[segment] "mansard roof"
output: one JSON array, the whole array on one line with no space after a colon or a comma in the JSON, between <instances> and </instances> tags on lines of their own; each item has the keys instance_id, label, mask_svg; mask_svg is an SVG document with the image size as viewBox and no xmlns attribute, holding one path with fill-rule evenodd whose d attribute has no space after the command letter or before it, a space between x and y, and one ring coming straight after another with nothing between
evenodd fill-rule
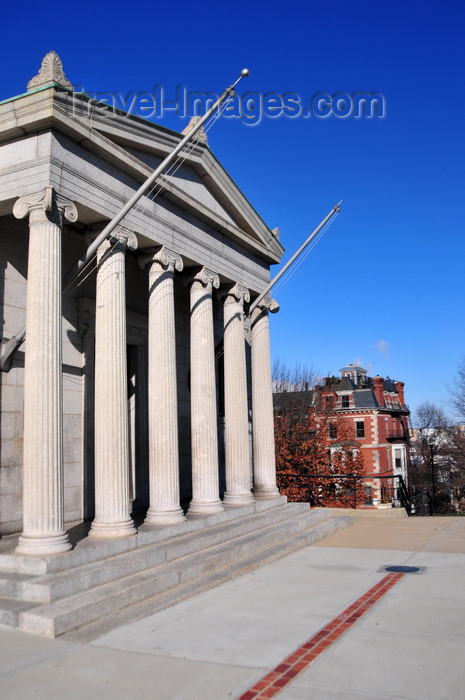
<instances>
[{"instance_id":1,"label":"mansard roof","mask_svg":"<svg viewBox=\"0 0 465 700\"><path fill-rule=\"evenodd\" d=\"M326 377L324 386L317 387L318 391L325 392L335 392L336 394L351 393L353 402L350 408L338 406L337 411L368 410L378 409L382 411L408 413L408 409L405 404L399 405L391 405L391 399L386 404L385 395L395 394L399 396L399 390L396 385L396 381L389 378L384 379L375 376L375 380L371 377L367 376L366 371L358 365L350 364L341 369L341 373L357 370L363 373L357 384L346 374L339 379ZM383 400L379 403L375 390L375 385L374 381L382 382L383 392Z\"/></svg>"},{"instance_id":2,"label":"mansard roof","mask_svg":"<svg viewBox=\"0 0 465 700\"><path fill-rule=\"evenodd\" d=\"M349 377L345 376L346 377L343 377L336 389L337 392L344 391L352 391L356 389L356 385L354 383Z\"/></svg>"},{"instance_id":3,"label":"mansard roof","mask_svg":"<svg viewBox=\"0 0 465 700\"><path fill-rule=\"evenodd\" d=\"M375 408L379 406L374 393L372 389L368 388L364 389L360 389L355 391L353 396L354 408Z\"/></svg>"},{"instance_id":4,"label":"mansard roof","mask_svg":"<svg viewBox=\"0 0 465 700\"><path fill-rule=\"evenodd\" d=\"M398 393L398 391L393 382L388 376L384 381L384 391Z\"/></svg>"}]
</instances>

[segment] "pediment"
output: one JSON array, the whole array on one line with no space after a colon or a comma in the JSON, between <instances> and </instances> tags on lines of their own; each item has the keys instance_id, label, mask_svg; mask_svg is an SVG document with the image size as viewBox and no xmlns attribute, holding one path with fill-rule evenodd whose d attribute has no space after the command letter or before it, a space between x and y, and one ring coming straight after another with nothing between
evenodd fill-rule
<instances>
[{"instance_id":1,"label":"pediment","mask_svg":"<svg viewBox=\"0 0 465 700\"><path fill-rule=\"evenodd\" d=\"M0 106L0 128L2 141L21 139L26 135L50 130L64 135L78 146L87 150L119 171L123 177L131 178L137 188L144 183L154 169L179 143L182 135L146 120L123 113L109 115L93 108L90 100L83 95L61 90L55 86L46 86L38 91L13 98ZM175 173L159 180L156 187L160 189L160 195L180 210L185 210L188 216L196 218L269 264L279 263L284 251L276 234L267 226L204 142L192 146L189 142L189 148L182 152L183 164Z\"/></svg>"},{"instance_id":2,"label":"pediment","mask_svg":"<svg viewBox=\"0 0 465 700\"><path fill-rule=\"evenodd\" d=\"M167 175L163 175L161 179L162 181L170 184L170 188L166 187L165 192L172 192L174 197L177 191L179 191L188 197L193 199L220 217L232 224L240 227L240 222L236 219L231 211L228 211L226 203L222 203L210 190L200 175L198 174L193 166L178 163ZM127 149L129 153L140 160L145 163L153 170L159 165L162 159L135 149Z\"/></svg>"},{"instance_id":3,"label":"pediment","mask_svg":"<svg viewBox=\"0 0 465 700\"><path fill-rule=\"evenodd\" d=\"M157 188L164 197L197 216L229 236L239 239L241 244L253 249L256 245L256 251L272 263L279 262L283 253L283 249L276 234L266 225L206 145L198 142L193 148L189 147L181 153L181 164L177 163L168 173L160 178ZM100 118L93 126L104 136L125 150L130 157L148 166L152 172L180 140L181 135L142 119L122 115L108 119Z\"/></svg>"}]
</instances>

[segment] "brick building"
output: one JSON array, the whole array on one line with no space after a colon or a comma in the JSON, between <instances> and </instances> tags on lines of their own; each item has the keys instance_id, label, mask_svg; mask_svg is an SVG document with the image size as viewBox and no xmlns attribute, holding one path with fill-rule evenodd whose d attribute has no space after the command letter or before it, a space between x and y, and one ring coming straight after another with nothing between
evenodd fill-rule
<instances>
[{"instance_id":1,"label":"brick building","mask_svg":"<svg viewBox=\"0 0 465 700\"><path fill-rule=\"evenodd\" d=\"M401 474L407 483L407 466L409 458L408 423L409 411L405 403L404 388L403 382L377 376L369 377L366 369L354 364L349 364L340 370L340 378L327 377L322 385L315 387L321 398L320 404L323 410L334 412L335 416L344 416L349 423L353 423L353 432L354 440L359 443L362 451L365 473L386 476L392 474ZM367 494L375 506L383 499L388 480L372 478L367 481ZM328 439L336 445L338 439L336 422L328 422Z\"/></svg>"}]
</instances>

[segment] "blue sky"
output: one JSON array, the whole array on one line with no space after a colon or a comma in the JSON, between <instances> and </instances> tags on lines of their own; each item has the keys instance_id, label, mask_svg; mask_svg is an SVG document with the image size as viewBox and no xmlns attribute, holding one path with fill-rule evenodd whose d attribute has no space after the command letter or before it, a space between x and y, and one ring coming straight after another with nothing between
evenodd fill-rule
<instances>
[{"instance_id":1,"label":"blue sky","mask_svg":"<svg viewBox=\"0 0 465 700\"><path fill-rule=\"evenodd\" d=\"M14 3L4 3L0 12L2 24L0 100L23 92L29 79L37 73L43 55L52 48L61 56L67 77L90 92L150 92L159 84L173 97L179 84L191 91L222 91L247 66L251 75L240 83L238 92L297 93L306 106L317 93L381 93L385 100L385 118L290 117L266 118L252 127L237 119L220 119L208 133L212 150L271 228L279 227L286 260L334 205L343 197L342 213L278 295L281 311L272 318L272 353L291 364L299 360L324 373L335 373L348 362L359 361L372 373L406 381L406 399L412 409L425 400L441 403L465 350L465 332L462 318L465 247L464 220L465 11L463 0L343 0L278 2L274 0L190 3L173 0L163 4L145 0L133 4L82 0L72 6L55 0L42 4L26 0L21 3L21 18ZM171 113L161 123L180 131L187 123Z\"/></svg>"}]
</instances>

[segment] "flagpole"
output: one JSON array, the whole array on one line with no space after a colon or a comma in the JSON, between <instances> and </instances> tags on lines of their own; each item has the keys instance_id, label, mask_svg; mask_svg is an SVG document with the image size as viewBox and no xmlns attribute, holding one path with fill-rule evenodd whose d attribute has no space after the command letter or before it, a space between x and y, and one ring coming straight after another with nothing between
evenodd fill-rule
<instances>
[{"instance_id":1,"label":"flagpole","mask_svg":"<svg viewBox=\"0 0 465 700\"><path fill-rule=\"evenodd\" d=\"M216 101L170 153L165 158L122 208L119 212L107 225L95 239L81 258L68 272L63 279L63 289L66 289L76 274L80 272L86 264L93 256L103 242L114 230L120 222L158 178L166 168L207 120L219 107L227 97L232 96L235 87L242 78L248 76L250 72L246 69L242 69L241 74L233 84L228 87Z\"/></svg>"},{"instance_id":2,"label":"flagpole","mask_svg":"<svg viewBox=\"0 0 465 700\"><path fill-rule=\"evenodd\" d=\"M327 223L330 224L332 219L340 212L340 206L343 200L341 199L339 203L333 207L333 208L299 248L285 265L267 286L254 301L250 306L248 314L251 315L253 311L278 281L305 249L313 239Z\"/></svg>"}]
</instances>

